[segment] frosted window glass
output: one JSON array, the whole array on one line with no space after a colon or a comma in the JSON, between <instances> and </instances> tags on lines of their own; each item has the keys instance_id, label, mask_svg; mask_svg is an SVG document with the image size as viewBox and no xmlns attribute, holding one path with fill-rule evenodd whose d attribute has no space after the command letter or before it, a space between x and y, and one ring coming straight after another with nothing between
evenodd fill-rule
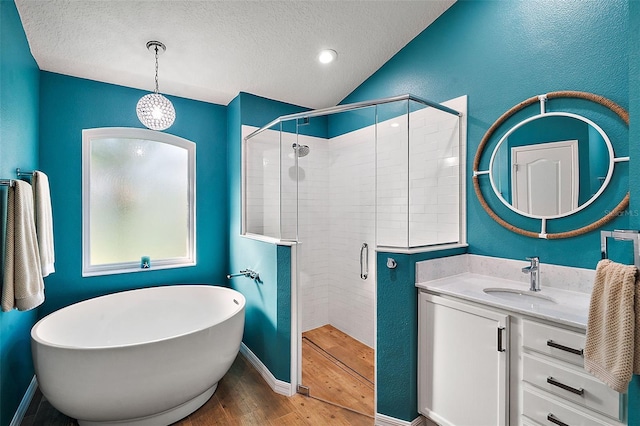
<instances>
[{"instance_id":1,"label":"frosted window glass","mask_svg":"<svg viewBox=\"0 0 640 426\"><path fill-rule=\"evenodd\" d=\"M124 136L108 137L101 135L85 139L83 192L85 255L83 273L87 275L122 272L129 270L140 271L142 256L150 259L151 269L191 265L195 264L193 224L193 214L195 210L193 157L195 153L195 145L191 142L165 134L161 134L164 141L152 140L150 136L157 138L159 133L153 132L142 138ZM170 142L171 137L180 141L179 146ZM123 129L145 132L141 129Z\"/></svg>"}]
</instances>

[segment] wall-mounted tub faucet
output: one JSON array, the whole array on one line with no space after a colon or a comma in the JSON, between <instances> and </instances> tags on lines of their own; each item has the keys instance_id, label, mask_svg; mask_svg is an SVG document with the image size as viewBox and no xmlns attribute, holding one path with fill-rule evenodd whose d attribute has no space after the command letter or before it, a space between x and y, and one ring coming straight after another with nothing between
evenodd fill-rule
<instances>
[{"instance_id":1,"label":"wall-mounted tub faucet","mask_svg":"<svg viewBox=\"0 0 640 426\"><path fill-rule=\"evenodd\" d=\"M526 260L528 260L532 263L528 266L522 268L522 272L530 275L530 291L541 291L540 280L540 266L539 257L535 256L533 257L527 257Z\"/></svg>"},{"instance_id":2,"label":"wall-mounted tub faucet","mask_svg":"<svg viewBox=\"0 0 640 426\"><path fill-rule=\"evenodd\" d=\"M240 270L240 272L235 274L227 274L227 279L231 279L235 277L243 276L249 278L250 278L255 281L260 281L260 278L259 273L247 268L247 269Z\"/></svg>"}]
</instances>

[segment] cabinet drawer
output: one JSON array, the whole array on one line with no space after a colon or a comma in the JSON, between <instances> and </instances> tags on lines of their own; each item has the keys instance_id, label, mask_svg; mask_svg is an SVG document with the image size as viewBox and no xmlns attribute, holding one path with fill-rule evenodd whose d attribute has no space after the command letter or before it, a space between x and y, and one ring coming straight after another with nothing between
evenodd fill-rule
<instances>
[{"instance_id":1,"label":"cabinet drawer","mask_svg":"<svg viewBox=\"0 0 640 426\"><path fill-rule=\"evenodd\" d=\"M620 421L620 394L611 389L595 378L584 372L565 367L553 362L549 362L540 358L526 354L523 354L523 380L531 384L568 400L616 419Z\"/></svg>"},{"instance_id":2,"label":"cabinet drawer","mask_svg":"<svg viewBox=\"0 0 640 426\"><path fill-rule=\"evenodd\" d=\"M523 320L523 346L526 348L581 366L585 363L582 353L585 342L585 335L580 333L533 322L527 320Z\"/></svg>"},{"instance_id":3,"label":"cabinet drawer","mask_svg":"<svg viewBox=\"0 0 640 426\"><path fill-rule=\"evenodd\" d=\"M611 424L595 418L541 394L528 390L523 390L523 415L541 425L557 426L607 426Z\"/></svg>"}]
</instances>

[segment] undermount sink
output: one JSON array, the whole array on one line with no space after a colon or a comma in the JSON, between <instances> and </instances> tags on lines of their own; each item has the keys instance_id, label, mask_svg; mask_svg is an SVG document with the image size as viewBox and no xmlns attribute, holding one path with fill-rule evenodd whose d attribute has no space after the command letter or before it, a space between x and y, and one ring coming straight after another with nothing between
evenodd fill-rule
<instances>
[{"instance_id":1,"label":"undermount sink","mask_svg":"<svg viewBox=\"0 0 640 426\"><path fill-rule=\"evenodd\" d=\"M500 298L507 301L517 301L538 304L557 304L557 302L552 298L543 294L531 291L507 288L483 288L484 293Z\"/></svg>"}]
</instances>

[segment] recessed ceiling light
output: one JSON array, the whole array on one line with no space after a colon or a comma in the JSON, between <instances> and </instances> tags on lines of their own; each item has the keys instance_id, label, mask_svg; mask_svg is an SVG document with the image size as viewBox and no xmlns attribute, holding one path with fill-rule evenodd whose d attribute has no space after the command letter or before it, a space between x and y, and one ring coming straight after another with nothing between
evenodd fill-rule
<instances>
[{"instance_id":1,"label":"recessed ceiling light","mask_svg":"<svg viewBox=\"0 0 640 426\"><path fill-rule=\"evenodd\" d=\"M329 49L325 49L320 52L318 58L319 62L324 63L322 64L327 64L334 61L337 57L337 53L335 50Z\"/></svg>"},{"instance_id":2,"label":"recessed ceiling light","mask_svg":"<svg viewBox=\"0 0 640 426\"><path fill-rule=\"evenodd\" d=\"M396 128L400 126L401 125L397 122L394 122L390 124L391 127Z\"/></svg>"}]
</instances>

